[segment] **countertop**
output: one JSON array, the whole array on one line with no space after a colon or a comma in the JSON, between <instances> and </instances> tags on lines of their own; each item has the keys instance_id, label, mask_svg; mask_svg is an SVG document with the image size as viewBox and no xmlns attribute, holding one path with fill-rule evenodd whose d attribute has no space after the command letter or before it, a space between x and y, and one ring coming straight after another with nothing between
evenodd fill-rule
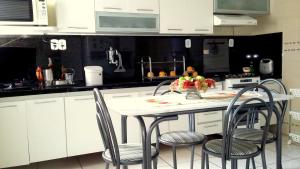
<instances>
[{"instance_id":1,"label":"countertop","mask_svg":"<svg viewBox=\"0 0 300 169\"><path fill-rule=\"evenodd\" d=\"M152 81L154 82L126 82L118 83L106 84L99 86L87 86L86 87L84 83L78 83L74 85L65 85L57 86L45 87L41 88L35 85L23 87L19 87L9 88L0 89L0 98L3 97L23 96L30 95L46 94L59 93L69 92L88 91L94 89L92 88L97 88L101 90L106 89L130 88L137 87L156 86L161 82L157 81Z\"/></svg>"}]
</instances>

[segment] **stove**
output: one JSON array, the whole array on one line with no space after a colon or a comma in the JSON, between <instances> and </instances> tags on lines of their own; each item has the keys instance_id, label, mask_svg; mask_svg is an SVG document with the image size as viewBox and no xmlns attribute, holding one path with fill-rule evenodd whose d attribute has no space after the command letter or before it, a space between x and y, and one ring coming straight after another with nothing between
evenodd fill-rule
<instances>
[{"instance_id":1,"label":"stove","mask_svg":"<svg viewBox=\"0 0 300 169\"><path fill-rule=\"evenodd\" d=\"M227 90L242 88L252 85L257 85L260 81L260 77L246 77L234 76L230 77L232 78L227 78L225 81L224 85L224 89Z\"/></svg>"}]
</instances>

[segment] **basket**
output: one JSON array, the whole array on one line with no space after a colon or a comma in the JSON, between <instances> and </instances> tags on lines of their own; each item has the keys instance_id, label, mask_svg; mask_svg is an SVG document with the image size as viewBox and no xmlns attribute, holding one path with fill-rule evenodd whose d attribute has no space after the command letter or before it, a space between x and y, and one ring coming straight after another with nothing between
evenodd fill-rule
<instances>
[{"instance_id":1,"label":"basket","mask_svg":"<svg viewBox=\"0 0 300 169\"><path fill-rule=\"evenodd\" d=\"M300 121L300 112L290 111L289 113L292 117L292 119Z\"/></svg>"},{"instance_id":2,"label":"basket","mask_svg":"<svg viewBox=\"0 0 300 169\"><path fill-rule=\"evenodd\" d=\"M300 143L300 135L294 133L290 133L289 136L291 140L295 142Z\"/></svg>"}]
</instances>

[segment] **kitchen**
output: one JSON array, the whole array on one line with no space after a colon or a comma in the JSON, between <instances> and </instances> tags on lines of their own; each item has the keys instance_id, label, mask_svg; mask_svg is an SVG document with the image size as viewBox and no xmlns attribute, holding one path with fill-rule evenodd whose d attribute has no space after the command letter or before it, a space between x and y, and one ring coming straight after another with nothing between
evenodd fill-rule
<instances>
[{"instance_id":1,"label":"kitchen","mask_svg":"<svg viewBox=\"0 0 300 169\"><path fill-rule=\"evenodd\" d=\"M16 124L24 124L20 128L9 132L8 135L15 135L26 139L22 150L18 148L19 154L9 149L2 157L6 159L11 152L11 161L17 162L16 153L26 160L14 165L17 166L40 168L59 168L69 164L71 168L83 168L95 165L101 168L101 156L90 154L99 151L101 140L95 123L89 121L95 119L95 104L90 100L94 98L89 90L93 89L85 87L85 77L84 66L96 64L103 67L103 86L99 86L99 89L106 89L107 95L118 93L123 96L134 95L144 95L152 91L159 82L146 80L142 83L141 59L148 61L150 55L153 62L153 72L156 77L161 69L168 74L173 68L173 64L163 67L157 66L154 62L162 61L166 62L175 59L182 62L182 56L186 57L186 66L193 66L200 75L204 73L203 63L206 62L204 53L208 51L226 53L234 62L236 57L259 54L261 58L254 60L254 70L259 74L259 67L258 63L264 56L271 57L279 56L279 60L272 58L274 65L274 78L281 79L288 88L297 88L299 84L297 67L300 62L297 56L299 45L299 25L297 7L298 3L293 1L271 0L270 14L257 16L258 26L215 26L212 34L200 33L182 34L177 32L158 34L145 33L123 34L118 32L94 34L82 29L76 30L63 30L57 33L55 27L59 22L55 15L57 2L48 0L49 27L45 28L34 27L30 30L21 26L8 29L7 27L1 28L1 46L5 47L26 48L34 48L34 52L30 49L11 54L20 62L14 64L10 63L1 67L3 73L10 71L28 71L32 73L30 77L35 80L35 71L38 65L45 69L49 63L48 57L51 57L54 66L53 73L55 80L59 80L61 73L61 66L75 69L75 85L46 87L39 90L37 84L34 89L30 88L1 91L1 102L18 105L25 118L26 112L29 121L17 121L8 125L11 129ZM108 63L107 54L110 46L121 54L123 63L126 73L122 72L114 73L117 65ZM241 74L243 67L250 66L250 60L241 60L246 62L242 64L230 63L228 66L232 74ZM66 50L51 50L51 43L52 39L61 40L66 40ZM138 124L135 119L128 119L134 127L130 128L133 134L128 136L129 140L139 140L138 129ZM206 71L205 76L215 78L220 82L227 72L217 71L216 75ZM234 43L233 47L224 48L219 41L228 43L231 38ZM166 128L176 129L182 127L172 121ZM285 118L283 131L287 134L288 118ZM178 74L183 72L181 62L176 67ZM145 76L150 69L149 64L144 64ZM299 150L296 143L287 149ZM90 25L84 21L77 27ZM181 163L189 164L189 156L187 155L186 160ZM37 107L35 102L47 102ZM91 112L88 116L80 114L80 112ZM40 110L45 110L45 116L41 117ZM20 56L25 54L31 56L25 59ZM88 7L88 3L81 3L82 7ZM82 124L82 119L88 120L87 124ZM173 163L169 162L163 163L167 167ZM30 165L26 166L29 162L28 143L30 155ZM87 13L79 17L89 18ZM49 141L58 138L49 146ZM119 122L120 117L116 116L115 121ZM113 127L120 128L120 124L118 123ZM283 154L288 159L292 161L290 156ZM56 121L55 126L48 121ZM168 157L171 152L167 152L164 157ZM78 116L72 116L73 112L78 113ZM216 44L207 45L215 40ZM49 106L54 108L57 110L49 110ZM50 135L43 134L44 132L53 133ZM26 133L28 127L28 134L19 134L22 132ZM13 146L1 145L5 147L15 147ZM183 153L189 150L181 149ZM282 65L275 65L282 61ZM30 65L24 67L22 63ZM117 135L121 135L119 128ZM148 92L140 92L141 89ZM115 61L119 58L115 56ZM179 161L183 158L179 156Z\"/></svg>"}]
</instances>

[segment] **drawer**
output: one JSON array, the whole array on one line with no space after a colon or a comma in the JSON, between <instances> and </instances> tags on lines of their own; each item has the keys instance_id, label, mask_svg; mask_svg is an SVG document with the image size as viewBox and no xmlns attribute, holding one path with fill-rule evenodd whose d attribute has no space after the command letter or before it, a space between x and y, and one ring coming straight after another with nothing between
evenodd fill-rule
<instances>
[{"instance_id":1,"label":"drawer","mask_svg":"<svg viewBox=\"0 0 300 169\"><path fill-rule=\"evenodd\" d=\"M220 120L221 121L217 121L205 123L197 123L196 127L196 131L197 131L206 135L215 134L223 133L222 132L222 121Z\"/></svg>"},{"instance_id":2,"label":"drawer","mask_svg":"<svg viewBox=\"0 0 300 169\"><path fill-rule=\"evenodd\" d=\"M213 121L217 121L221 120L222 122L222 117L223 115L222 111L211 111L213 112L208 112L200 113L196 114L197 123L204 123Z\"/></svg>"}]
</instances>

